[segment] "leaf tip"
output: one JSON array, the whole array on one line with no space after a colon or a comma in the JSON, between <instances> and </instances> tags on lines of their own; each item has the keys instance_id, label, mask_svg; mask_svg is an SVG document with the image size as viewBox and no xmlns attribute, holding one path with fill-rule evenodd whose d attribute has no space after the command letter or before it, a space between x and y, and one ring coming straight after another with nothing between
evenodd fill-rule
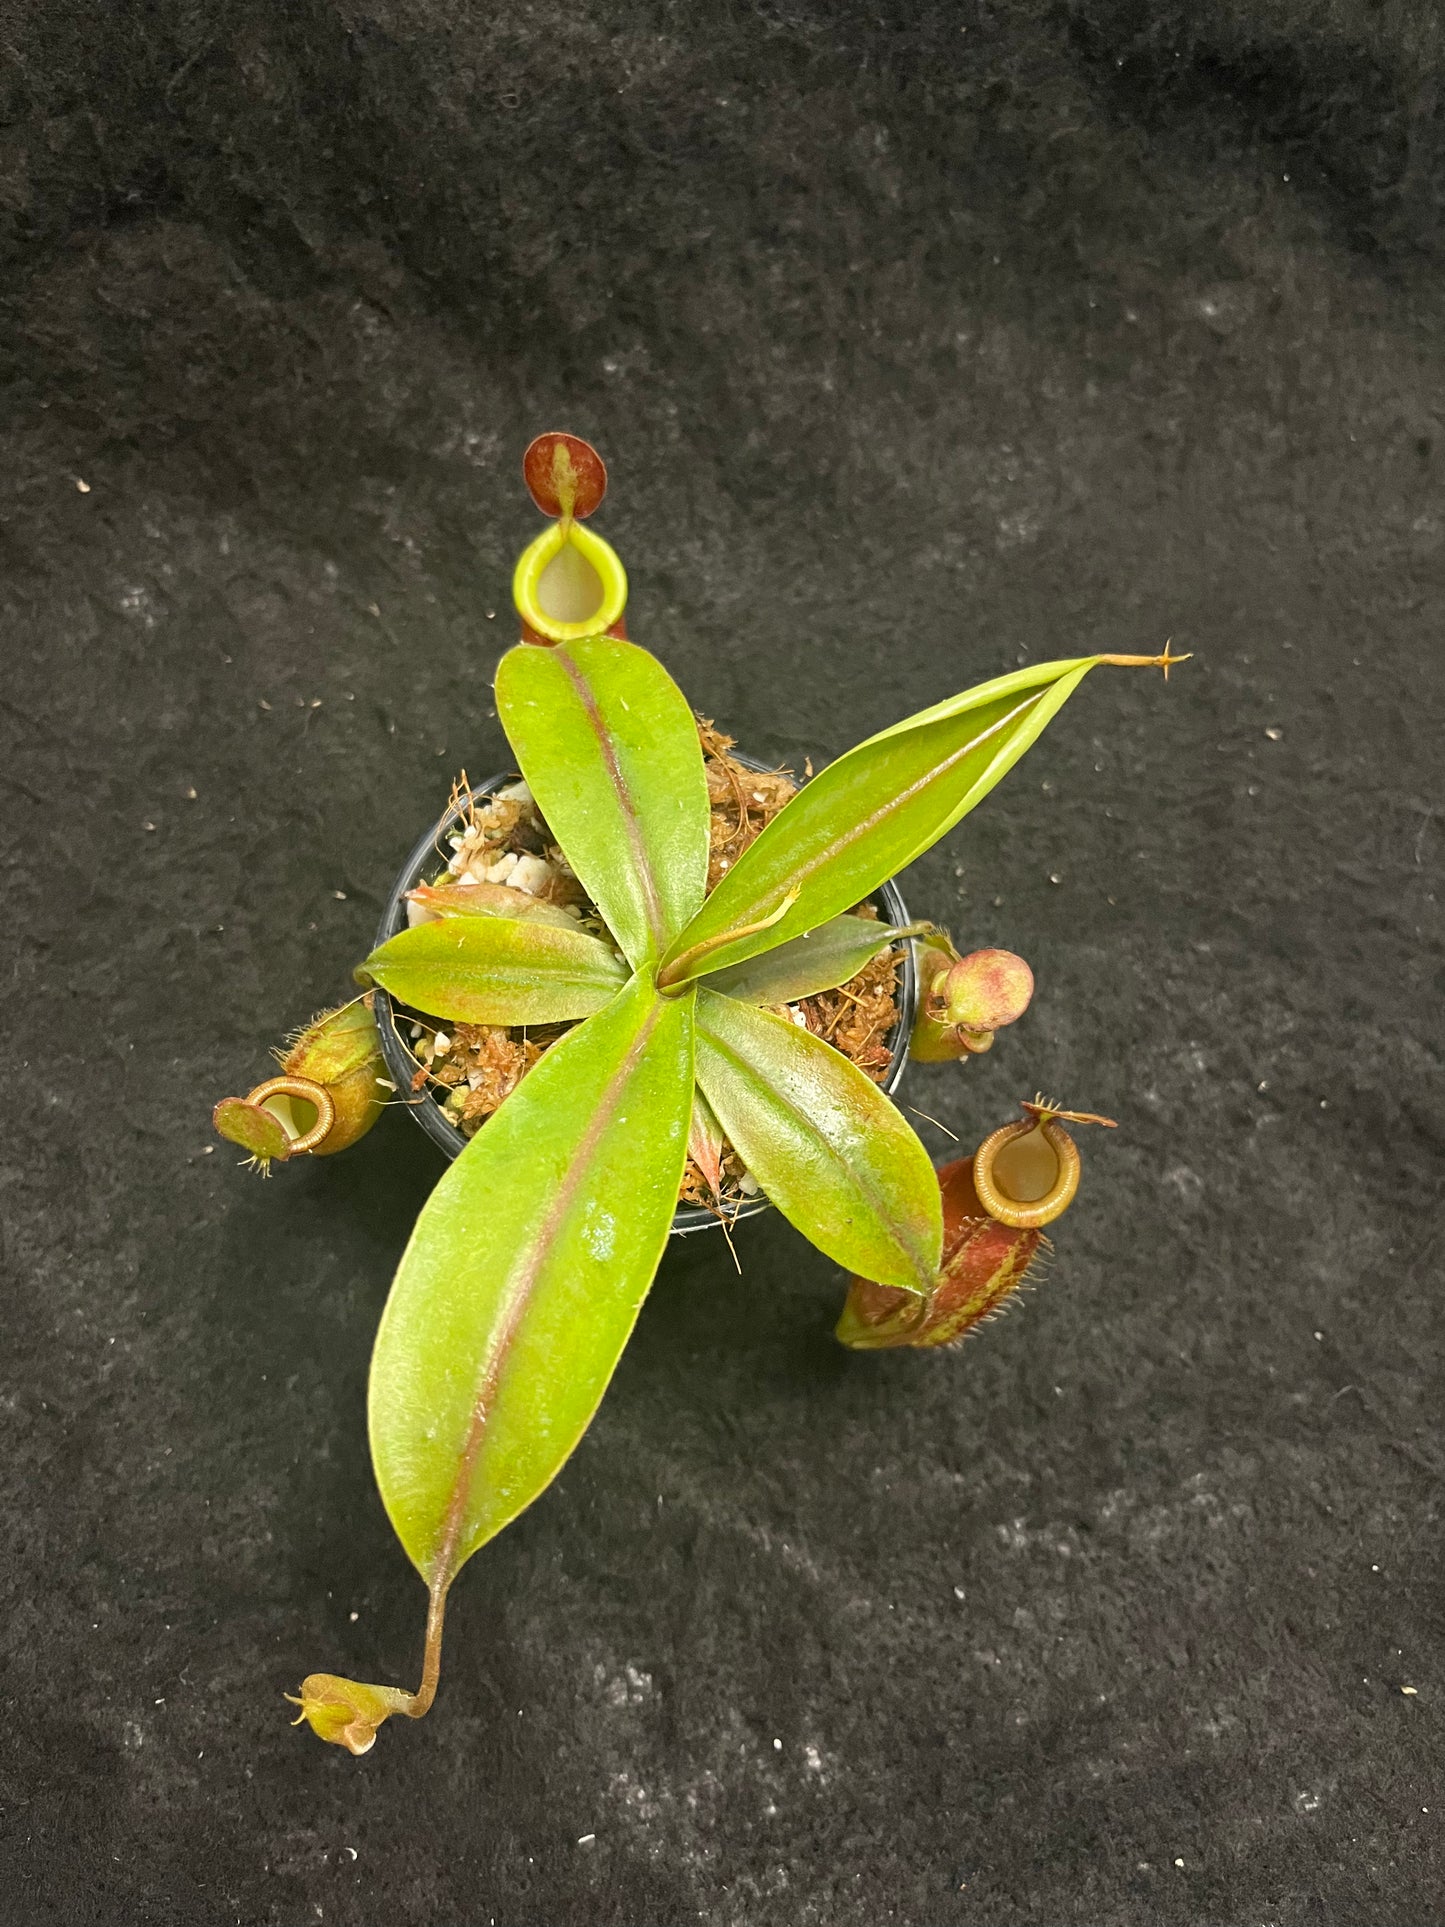
<instances>
[{"instance_id":1,"label":"leaf tip","mask_svg":"<svg viewBox=\"0 0 1445 1927\"><path fill-rule=\"evenodd\" d=\"M1154 667L1160 668L1167 684L1170 669L1192 658L1192 652L1177 654L1171 652L1171 639L1167 639L1163 652L1153 656L1126 654L1103 654L1094 658L1095 663L1104 665Z\"/></svg>"}]
</instances>

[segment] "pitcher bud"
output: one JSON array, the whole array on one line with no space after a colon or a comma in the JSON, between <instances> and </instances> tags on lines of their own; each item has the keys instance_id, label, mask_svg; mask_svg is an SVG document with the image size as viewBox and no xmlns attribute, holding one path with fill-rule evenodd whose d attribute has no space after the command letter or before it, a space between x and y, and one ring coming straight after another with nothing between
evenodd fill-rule
<instances>
[{"instance_id":1,"label":"pitcher bud","mask_svg":"<svg viewBox=\"0 0 1445 1927\"><path fill-rule=\"evenodd\" d=\"M918 1062L946 1062L986 1051L993 1045L994 1033L1022 1016L1033 998L1034 976L1025 960L1004 950L985 949L960 957L946 933L937 931L919 945L918 970L921 991L918 1017L910 1042L910 1056Z\"/></svg>"},{"instance_id":2,"label":"pitcher bud","mask_svg":"<svg viewBox=\"0 0 1445 1927\"><path fill-rule=\"evenodd\" d=\"M303 1682L299 1696L284 1695L302 1710L293 1725L308 1723L321 1740L342 1746L358 1757L370 1751L380 1725L396 1713L415 1720L424 1717L434 1703L439 1677L445 1604L451 1580L450 1571L433 1582L429 1595L422 1677L417 1691L359 1682L326 1673L312 1673Z\"/></svg>"},{"instance_id":3,"label":"pitcher bud","mask_svg":"<svg viewBox=\"0 0 1445 1927\"><path fill-rule=\"evenodd\" d=\"M321 1673L306 1677L299 1696L284 1695L302 1710L293 1724L307 1722L322 1740L347 1748L355 1756L365 1755L374 1744L378 1727L394 1713L410 1712L415 1696L403 1689L359 1683L337 1676Z\"/></svg>"},{"instance_id":4,"label":"pitcher bud","mask_svg":"<svg viewBox=\"0 0 1445 1927\"><path fill-rule=\"evenodd\" d=\"M384 1064L373 1008L372 992L320 1015L277 1054L282 1074L257 1085L245 1098L225 1098L215 1108L212 1121L218 1133L250 1152L250 1161L266 1174L271 1163L304 1154L329 1155L355 1144L374 1125L384 1103Z\"/></svg>"},{"instance_id":5,"label":"pitcher bud","mask_svg":"<svg viewBox=\"0 0 1445 1927\"><path fill-rule=\"evenodd\" d=\"M1001 1308L1024 1282L1042 1246L1048 1244L1041 1228L1063 1214L1076 1195L1081 1167L1077 1148L1059 1120L1097 1123L1114 1128L1112 1119L1065 1111L1040 1099L1023 1105L1025 1117L989 1135L974 1156L947 1163L938 1170L944 1223L943 1257L931 1291L920 1301L919 1296L854 1276L835 1335L853 1350L949 1345Z\"/></svg>"},{"instance_id":6,"label":"pitcher bud","mask_svg":"<svg viewBox=\"0 0 1445 1927\"><path fill-rule=\"evenodd\" d=\"M1028 963L1013 953L998 949L982 949L960 959L950 967L932 993L950 1022L974 1032L993 1032L1018 1020L1028 1008L1034 989L1034 976Z\"/></svg>"}]
</instances>

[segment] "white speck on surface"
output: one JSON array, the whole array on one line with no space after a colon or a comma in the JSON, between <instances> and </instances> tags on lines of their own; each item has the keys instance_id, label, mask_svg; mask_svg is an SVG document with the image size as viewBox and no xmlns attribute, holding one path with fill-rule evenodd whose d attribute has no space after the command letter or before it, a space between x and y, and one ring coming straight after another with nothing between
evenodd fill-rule
<instances>
[{"instance_id":1,"label":"white speck on surface","mask_svg":"<svg viewBox=\"0 0 1445 1927\"><path fill-rule=\"evenodd\" d=\"M607 1704L618 1708L642 1704L654 1692L652 1675L627 1661L619 1674L609 1677L607 1668L599 1663L593 1667L594 1682L603 1690Z\"/></svg>"},{"instance_id":2,"label":"white speck on surface","mask_svg":"<svg viewBox=\"0 0 1445 1927\"><path fill-rule=\"evenodd\" d=\"M583 1227L583 1239L590 1254L599 1264L606 1264L611 1260L616 1249L618 1226L617 1216L598 1201L594 1201Z\"/></svg>"},{"instance_id":3,"label":"white speck on surface","mask_svg":"<svg viewBox=\"0 0 1445 1927\"><path fill-rule=\"evenodd\" d=\"M119 599L119 612L126 617L138 617L148 629L156 627L156 615L150 591L145 588L135 588L135 590L125 590Z\"/></svg>"},{"instance_id":4,"label":"white speck on surface","mask_svg":"<svg viewBox=\"0 0 1445 1927\"><path fill-rule=\"evenodd\" d=\"M1198 1173L1181 1164L1172 1167L1164 1173L1164 1182L1187 1200L1194 1200L1203 1196L1204 1184Z\"/></svg>"},{"instance_id":5,"label":"white speck on surface","mask_svg":"<svg viewBox=\"0 0 1445 1927\"><path fill-rule=\"evenodd\" d=\"M79 492L84 494L91 492L90 485L83 479L76 477L76 487Z\"/></svg>"},{"instance_id":6,"label":"white speck on surface","mask_svg":"<svg viewBox=\"0 0 1445 1927\"><path fill-rule=\"evenodd\" d=\"M782 1742L780 1738L774 1737L772 1744L774 1751L782 1751Z\"/></svg>"},{"instance_id":7,"label":"white speck on surface","mask_svg":"<svg viewBox=\"0 0 1445 1927\"><path fill-rule=\"evenodd\" d=\"M577 1844L580 1846L585 1846L594 1843L596 1839L597 1834L590 1832L578 1837Z\"/></svg>"},{"instance_id":8,"label":"white speck on surface","mask_svg":"<svg viewBox=\"0 0 1445 1927\"><path fill-rule=\"evenodd\" d=\"M1176 1869L1183 1869L1185 1865L1183 1858L1176 1857L1173 1863Z\"/></svg>"},{"instance_id":9,"label":"white speck on surface","mask_svg":"<svg viewBox=\"0 0 1445 1927\"><path fill-rule=\"evenodd\" d=\"M353 1609L349 1614L349 1619L351 1623L356 1623L359 1619L359 1612Z\"/></svg>"},{"instance_id":10,"label":"white speck on surface","mask_svg":"<svg viewBox=\"0 0 1445 1927\"><path fill-rule=\"evenodd\" d=\"M1418 1696L1418 1688L1413 1685L1405 1684L1401 1684L1400 1691L1402 1695L1411 1697Z\"/></svg>"},{"instance_id":11,"label":"white speck on surface","mask_svg":"<svg viewBox=\"0 0 1445 1927\"><path fill-rule=\"evenodd\" d=\"M658 1802L644 1785L635 1779L630 1772L624 1770L612 1776L611 1785L614 1795L629 1816L644 1823L657 1819L660 1810Z\"/></svg>"},{"instance_id":12,"label":"white speck on surface","mask_svg":"<svg viewBox=\"0 0 1445 1927\"><path fill-rule=\"evenodd\" d=\"M1267 739L1274 743L1282 740L1283 733L1282 729L1276 726L1270 726L1265 729L1264 733Z\"/></svg>"}]
</instances>

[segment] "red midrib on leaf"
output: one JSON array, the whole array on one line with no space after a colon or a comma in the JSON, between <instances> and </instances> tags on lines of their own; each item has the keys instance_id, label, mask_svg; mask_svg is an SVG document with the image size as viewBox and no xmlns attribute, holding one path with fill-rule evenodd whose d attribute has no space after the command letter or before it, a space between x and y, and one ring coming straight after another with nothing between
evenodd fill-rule
<instances>
[{"instance_id":1,"label":"red midrib on leaf","mask_svg":"<svg viewBox=\"0 0 1445 1927\"><path fill-rule=\"evenodd\" d=\"M645 911L654 949L660 951L668 940L655 875L642 833L640 813L617 757L614 742L587 681L565 646L560 646L556 651L584 709L590 726L595 734L607 773L616 795L645 899Z\"/></svg>"},{"instance_id":2,"label":"red midrib on leaf","mask_svg":"<svg viewBox=\"0 0 1445 1927\"><path fill-rule=\"evenodd\" d=\"M788 883L804 886L816 872L945 777L957 763L1015 721L1042 698L1033 695L914 782L789 872ZM759 906L775 893L779 885L772 882L739 905L733 915L741 919L750 908ZM786 822L786 807L774 820L775 825ZM767 836L774 826L770 824L762 836ZM739 862L739 867L751 853L751 849ZM760 838L751 848L756 851L761 842ZM714 963L712 967L718 969L726 966Z\"/></svg>"},{"instance_id":3,"label":"red midrib on leaf","mask_svg":"<svg viewBox=\"0 0 1445 1927\"><path fill-rule=\"evenodd\" d=\"M834 1164L842 1169L873 1206L896 1248L918 1275L928 1278L932 1272L907 1237L893 1230L893 1212L870 1175L853 1164L822 1135L814 1121L782 1091L709 1027L700 1007L697 1023L698 1031L716 1051L751 1078L765 1085L771 1098L812 1133ZM781 1024L785 1021L774 1018L769 1020ZM837 1052L843 1063L849 1061ZM835 1048L824 1043L824 1048Z\"/></svg>"},{"instance_id":4,"label":"red midrib on leaf","mask_svg":"<svg viewBox=\"0 0 1445 1927\"><path fill-rule=\"evenodd\" d=\"M445 1517L430 1583L450 1578L475 1468L484 1440L486 1426L515 1338L532 1300L542 1268L557 1241L574 1198L589 1169L600 1138L616 1112L622 1092L643 1054L662 1011L656 1003L649 1011L624 1060L608 1082L559 1187L539 1222L537 1233L509 1284L506 1315L485 1360L462 1451L461 1461Z\"/></svg>"}]
</instances>

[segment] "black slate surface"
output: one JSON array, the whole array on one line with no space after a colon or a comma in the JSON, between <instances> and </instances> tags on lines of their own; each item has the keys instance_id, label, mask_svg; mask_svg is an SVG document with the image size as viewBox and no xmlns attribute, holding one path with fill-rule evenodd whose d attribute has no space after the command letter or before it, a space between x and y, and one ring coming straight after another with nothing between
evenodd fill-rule
<instances>
[{"instance_id":1,"label":"black slate surface","mask_svg":"<svg viewBox=\"0 0 1445 1927\"><path fill-rule=\"evenodd\" d=\"M1442 34L1434 6L1303 0L918 6L473 4L416 0L86 8L61 0L0 13L0 604L6 1001L0 1920L18 1923L988 1923L1420 1924L1441 1919L1441 1092ZM373 1495L362 1426L369 1335L436 1156L400 1114L346 1158L253 1183L210 1141L209 1104L261 1074L268 1043L345 987L400 858L454 774L503 759L488 679L508 641L510 562L538 526L516 472L528 436L557 425L595 437L613 466L603 528L632 569L631 628L754 753L801 763L1017 661L1095 649L1192 649L1178 678L1098 674L986 809L905 879L912 907L1032 959L1041 989L1029 1019L968 1071L913 1074L912 1099L974 1141L1039 1086L1123 1121L1086 1145L1086 1181L1044 1288L957 1354L850 1357L832 1343L838 1276L775 1216L741 1228L742 1280L716 1238L673 1250L600 1418L557 1486L458 1583L440 1704L358 1763L288 1728L281 1693L312 1667L414 1678L424 1601Z\"/></svg>"}]
</instances>

